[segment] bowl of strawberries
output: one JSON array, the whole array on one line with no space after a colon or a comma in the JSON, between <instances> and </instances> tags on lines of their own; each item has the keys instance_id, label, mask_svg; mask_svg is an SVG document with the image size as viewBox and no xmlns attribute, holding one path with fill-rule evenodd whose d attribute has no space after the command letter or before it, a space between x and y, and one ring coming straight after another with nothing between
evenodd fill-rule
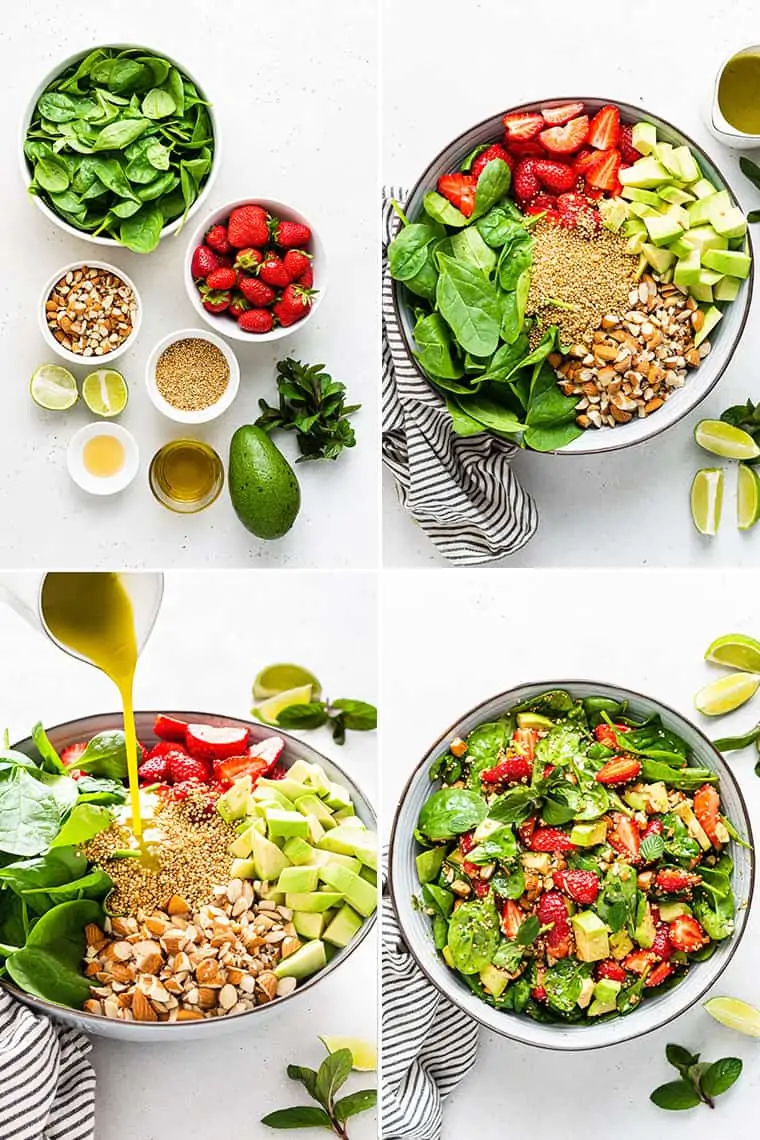
<instances>
[{"instance_id":1,"label":"bowl of strawberries","mask_svg":"<svg viewBox=\"0 0 760 1140\"><path fill-rule=\"evenodd\" d=\"M187 250L184 273L187 293L196 311L216 331L229 338L245 341L253 339L275 340L283 338L310 319L321 302L325 289L325 257L319 238L305 217L284 203L269 199L244 199L227 203L205 218L193 234Z\"/></svg>"}]
</instances>

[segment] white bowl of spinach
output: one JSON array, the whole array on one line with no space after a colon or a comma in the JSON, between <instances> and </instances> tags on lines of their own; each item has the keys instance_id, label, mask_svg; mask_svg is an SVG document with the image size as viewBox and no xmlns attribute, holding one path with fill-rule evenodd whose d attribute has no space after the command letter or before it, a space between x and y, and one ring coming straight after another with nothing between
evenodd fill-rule
<instances>
[{"instance_id":1,"label":"white bowl of spinach","mask_svg":"<svg viewBox=\"0 0 760 1140\"><path fill-rule=\"evenodd\" d=\"M470 710L435 743L410 777L394 820L389 865L391 892L406 944L425 974L450 1000L488 1028L526 1044L561 1050L585 1050L622 1042L667 1024L698 1001L728 965L743 934L754 887L754 856L747 808L733 774L709 740L685 718L661 702L612 684L562 680L521 685ZM704 851L686 824L697 788L715 788L727 830L719 847ZM626 782L603 783L595 777L622 750L620 734L609 747L601 742L620 725L641 772ZM703 944L684 954L681 946L657 943L663 925L679 940L701 922ZM503 766L522 758L524 733L533 737L527 775L505 777ZM564 898L567 913L558 932L541 907ZM701 872L688 887L676 889L666 875ZM644 847L643 828L658 819L660 839ZM630 829L639 829L630 852ZM657 806L650 793L669 800ZM626 977L607 985L616 971Z\"/></svg>"},{"instance_id":2,"label":"white bowl of spinach","mask_svg":"<svg viewBox=\"0 0 760 1140\"><path fill-rule=\"evenodd\" d=\"M206 198L219 162L218 128L212 107L195 78L169 57L135 45L101 46L68 58L44 79L33 94L22 121L20 155L25 185L39 208L67 233L103 245L122 245L136 253L150 253L162 238L179 230Z\"/></svg>"}]
</instances>

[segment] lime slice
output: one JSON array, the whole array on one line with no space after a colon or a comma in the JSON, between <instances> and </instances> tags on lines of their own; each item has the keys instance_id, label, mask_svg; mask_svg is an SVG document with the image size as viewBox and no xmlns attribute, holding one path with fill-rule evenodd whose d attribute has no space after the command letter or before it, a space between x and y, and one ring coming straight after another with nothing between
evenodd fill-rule
<instances>
[{"instance_id":1,"label":"lime slice","mask_svg":"<svg viewBox=\"0 0 760 1140\"><path fill-rule=\"evenodd\" d=\"M35 403L42 408L53 411L66 410L72 407L78 401L78 392L76 379L70 371L64 367L56 364L42 364L33 374L30 384L30 393Z\"/></svg>"},{"instance_id":2,"label":"lime slice","mask_svg":"<svg viewBox=\"0 0 760 1140\"><path fill-rule=\"evenodd\" d=\"M319 1038L329 1053L334 1053L342 1049L349 1049L353 1058L353 1067L354 1071L369 1072L377 1070L377 1049L373 1043L359 1039L347 1037L340 1037L320 1036Z\"/></svg>"},{"instance_id":3,"label":"lime slice","mask_svg":"<svg viewBox=\"0 0 760 1140\"><path fill-rule=\"evenodd\" d=\"M705 653L705 660L728 666L734 669L760 674L760 642L746 635L731 632L714 640L708 647Z\"/></svg>"},{"instance_id":4,"label":"lime slice","mask_svg":"<svg viewBox=\"0 0 760 1140\"><path fill-rule=\"evenodd\" d=\"M739 530L747 530L754 526L760 516L760 480L754 468L741 464L738 470L737 503L737 525Z\"/></svg>"},{"instance_id":5,"label":"lime slice","mask_svg":"<svg viewBox=\"0 0 760 1140\"><path fill-rule=\"evenodd\" d=\"M259 672L253 683L253 696L255 700L264 700L278 695L287 690L311 684L314 699L318 699L321 695L321 686L316 676L307 669L298 665L286 663L278 663L266 667Z\"/></svg>"},{"instance_id":6,"label":"lime slice","mask_svg":"<svg viewBox=\"0 0 760 1140\"><path fill-rule=\"evenodd\" d=\"M704 1009L716 1020L723 1025L751 1037L760 1037L760 1011L742 1000L729 997L715 997L704 1003Z\"/></svg>"},{"instance_id":7,"label":"lime slice","mask_svg":"<svg viewBox=\"0 0 760 1140\"><path fill-rule=\"evenodd\" d=\"M697 470L691 488L691 512L695 527L703 535L714 536L717 532L721 515L723 488L723 471L715 468Z\"/></svg>"},{"instance_id":8,"label":"lime slice","mask_svg":"<svg viewBox=\"0 0 760 1140\"><path fill-rule=\"evenodd\" d=\"M703 687L695 696L695 705L698 711L708 716L714 716L726 714L738 708L752 698L760 685L760 676L744 672L736 672L720 678Z\"/></svg>"},{"instance_id":9,"label":"lime slice","mask_svg":"<svg viewBox=\"0 0 760 1140\"><path fill-rule=\"evenodd\" d=\"M127 407L128 397L128 387L125 379L120 372L110 369L101 369L90 373L85 378L82 385L82 395L85 403L91 412L99 416L109 418L119 415Z\"/></svg>"},{"instance_id":10,"label":"lime slice","mask_svg":"<svg viewBox=\"0 0 760 1140\"><path fill-rule=\"evenodd\" d=\"M752 437L743 430L719 420L702 420L696 426L694 436L697 443L704 449L721 457L740 460L752 459L760 455L760 448Z\"/></svg>"},{"instance_id":11,"label":"lime slice","mask_svg":"<svg viewBox=\"0 0 760 1140\"><path fill-rule=\"evenodd\" d=\"M252 709L252 713L257 719L270 726L277 727L277 717L282 710L292 705L309 703L312 698L312 686L308 684L287 690L261 702L259 706Z\"/></svg>"}]
</instances>

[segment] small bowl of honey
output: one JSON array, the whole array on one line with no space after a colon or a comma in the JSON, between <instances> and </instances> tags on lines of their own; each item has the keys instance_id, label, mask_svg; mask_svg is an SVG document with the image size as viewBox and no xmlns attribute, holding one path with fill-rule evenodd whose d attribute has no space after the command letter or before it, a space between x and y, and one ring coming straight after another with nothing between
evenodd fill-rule
<instances>
[{"instance_id":1,"label":"small bowl of honey","mask_svg":"<svg viewBox=\"0 0 760 1140\"><path fill-rule=\"evenodd\" d=\"M92 423L78 430L70 441L67 453L67 465L70 476L79 487L91 494L105 496L117 493L125 489L134 479L139 466L139 452L137 444L131 433L121 426L113 423Z\"/></svg>"}]
</instances>

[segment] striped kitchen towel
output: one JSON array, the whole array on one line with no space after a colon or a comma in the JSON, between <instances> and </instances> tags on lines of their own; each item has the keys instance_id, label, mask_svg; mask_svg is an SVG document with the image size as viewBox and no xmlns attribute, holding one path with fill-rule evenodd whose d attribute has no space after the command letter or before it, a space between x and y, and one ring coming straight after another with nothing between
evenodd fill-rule
<instances>
[{"instance_id":1,"label":"striped kitchen towel","mask_svg":"<svg viewBox=\"0 0 760 1140\"><path fill-rule=\"evenodd\" d=\"M86 1058L92 1046L86 1036L37 1014L5 992L0 991L0 1140L92 1140L94 1134L95 1071Z\"/></svg>"},{"instance_id":2,"label":"striped kitchen towel","mask_svg":"<svg viewBox=\"0 0 760 1140\"><path fill-rule=\"evenodd\" d=\"M382 447L383 461L394 477L401 502L441 554L458 566L488 563L518 551L535 534L539 519L533 499L524 491L510 465L519 448L487 433L466 437L455 435L444 398L421 374L408 354L394 309L391 280L385 252L400 223L391 203L407 199L405 191L386 187L383 206L383 426Z\"/></svg>"},{"instance_id":3,"label":"striped kitchen towel","mask_svg":"<svg viewBox=\"0 0 760 1140\"><path fill-rule=\"evenodd\" d=\"M451 1004L421 973L404 943L387 890L383 899L382 927L382 1065L381 1140L439 1140L441 1134L443 1101L459 1084L474 1063L478 1045L478 1024Z\"/></svg>"}]
</instances>

